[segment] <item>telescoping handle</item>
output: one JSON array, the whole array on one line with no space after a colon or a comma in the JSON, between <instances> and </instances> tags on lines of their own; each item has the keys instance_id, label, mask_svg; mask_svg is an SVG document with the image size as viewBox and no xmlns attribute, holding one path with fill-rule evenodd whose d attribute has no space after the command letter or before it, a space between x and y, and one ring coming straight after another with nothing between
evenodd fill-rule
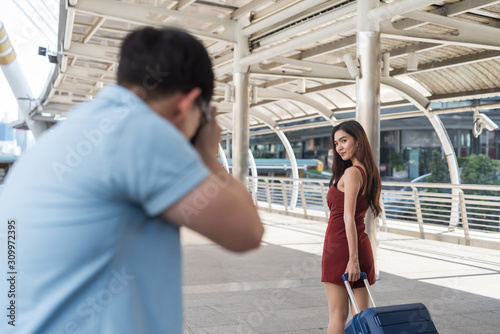
<instances>
[{"instance_id":1,"label":"telescoping handle","mask_svg":"<svg viewBox=\"0 0 500 334\"><path fill-rule=\"evenodd\" d=\"M352 289L348 280L348 274L346 273L342 275L342 278L346 287L349 297L351 301L356 312L356 314L360 312L359 308L355 299L353 293ZM374 298L371 291L370 285L368 281L367 276L365 272L361 272L360 276L364 283L368 292L373 307L376 307Z\"/></svg>"}]
</instances>

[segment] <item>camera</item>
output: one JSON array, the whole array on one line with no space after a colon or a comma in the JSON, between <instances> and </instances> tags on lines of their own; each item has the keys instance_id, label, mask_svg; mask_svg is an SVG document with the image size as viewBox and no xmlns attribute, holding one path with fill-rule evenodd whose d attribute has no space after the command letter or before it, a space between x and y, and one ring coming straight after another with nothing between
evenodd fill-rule
<instances>
[{"instance_id":1,"label":"camera","mask_svg":"<svg viewBox=\"0 0 500 334\"><path fill-rule=\"evenodd\" d=\"M479 111L475 109L474 113L473 128L473 135L477 138L482 132L484 128L485 128L490 131L495 131L498 127L498 125L492 121L489 117L484 114L479 113Z\"/></svg>"}]
</instances>

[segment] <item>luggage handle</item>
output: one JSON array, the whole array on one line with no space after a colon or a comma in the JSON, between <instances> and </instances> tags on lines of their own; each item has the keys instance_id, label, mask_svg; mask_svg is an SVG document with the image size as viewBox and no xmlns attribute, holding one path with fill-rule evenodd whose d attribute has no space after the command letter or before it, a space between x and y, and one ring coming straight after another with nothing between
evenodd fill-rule
<instances>
[{"instance_id":1,"label":"luggage handle","mask_svg":"<svg viewBox=\"0 0 500 334\"><path fill-rule=\"evenodd\" d=\"M348 281L348 273L342 274L342 278L346 287L349 297L351 301L356 312L356 314L360 312L359 308L353 294L353 292L349 282ZM369 282L368 281L367 276L365 272L361 272L360 277L362 278L368 292L369 297L374 308L375 307L376 307L374 298L371 291Z\"/></svg>"}]
</instances>

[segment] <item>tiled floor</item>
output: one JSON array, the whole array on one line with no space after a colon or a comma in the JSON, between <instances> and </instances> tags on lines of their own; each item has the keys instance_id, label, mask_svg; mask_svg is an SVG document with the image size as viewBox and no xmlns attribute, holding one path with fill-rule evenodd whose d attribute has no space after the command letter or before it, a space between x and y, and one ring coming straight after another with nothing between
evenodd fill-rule
<instances>
[{"instance_id":1,"label":"tiled floor","mask_svg":"<svg viewBox=\"0 0 500 334\"><path fill-rule=\"evenodd\" d=\"M266 225L263 247L244 255L230 253L188 230L183 230L184 258L184 287L186 332L197 333L237 334L244 333L325 333L328 320L327 304L320 278L322 246L326 223L261 212L261 216ZM388 233L379 233L380 242L378 256L380 279L373 288L378 306L422 301L429 309L440 333L448 334L500 333L500 251L420 239Z\"/></svg>"}]
</instances>

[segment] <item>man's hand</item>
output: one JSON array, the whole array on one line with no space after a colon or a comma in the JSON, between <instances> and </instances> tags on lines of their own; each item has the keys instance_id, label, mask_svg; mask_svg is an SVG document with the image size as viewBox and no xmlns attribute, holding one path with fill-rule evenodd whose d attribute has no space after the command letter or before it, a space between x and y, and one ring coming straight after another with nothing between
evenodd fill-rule
<instances>
[{"instance_id":1,"label":"man's hand","mask_svg":"<svg viewBox=\"0 0 500 334\"><path fill-rule=\"evenodd\" d=\"M218 146L221 140L221 128L216 121L217 111L214 106L209 106L208 117L209 121L201 126L200 130L194 142L194 146L204 161L217 157L218 151Z\"/></svg>"}]
</instances>

